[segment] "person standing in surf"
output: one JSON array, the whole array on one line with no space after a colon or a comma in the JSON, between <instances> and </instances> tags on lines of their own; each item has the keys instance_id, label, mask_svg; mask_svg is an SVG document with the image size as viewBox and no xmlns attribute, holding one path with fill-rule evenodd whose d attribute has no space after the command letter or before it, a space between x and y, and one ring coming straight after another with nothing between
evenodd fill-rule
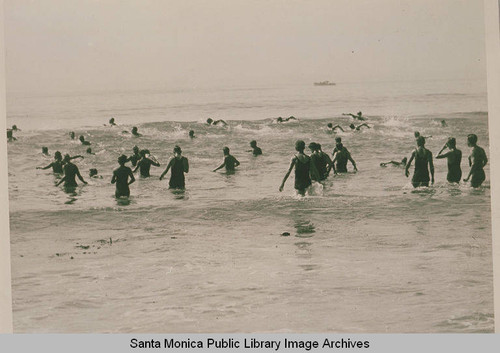
<instances>
[{"instance_id":1,"label":"person standing in surf","mask_svg":"<svg viewBox=\"0 0 500 353\"><path fill-rule=\"evenodd\" d=\"M55 185L57 186L64 182L64 188L73 188L77 186L75 178L77 176L82 183L87 184L87 183L83 178L80 173L78 168L75 164L71 163L71 157L67 154L63 158L64 168L64 177Z\"/></svg>"},{"instance_id":2,"label":"person standing in surf","mask_svg":"<svg viewBox=\"0 0 500 353\"><path fill-rule=\"evenodd\" d=\"M288 178L293 168L295 168L295 182L294 187L299 195L304 196L309 189L312 183L310 174L312 169L314 179L318 181L319 177L316 168L312 165L310 157L304 154L305 146L305 142L301 140L298 140L295 145L295 149L298 153L293 156L288 170L279 188L279 191L282 192L286 181Z\"/></svg>"},{"instance_id":3,"label":"person standing in surf","mask_svg":"<svg viewBox=\"0 0 500 353\"><path fill-rule=\"evenodd\" d=\"M129 158L128 156L128 161L130 161L132 165L133 166L135 167L140 159L141 159L141 155L140 155L138 146L134 146L133 149L133 156L132 154Z\"/></svg>"},{"instance_id":4,"label":"person standing in surf","mask_svg":"<svg viewBox=\"0 0 500 353\"><path fill-rule=\"evenodd\" d=\"M36 167L36 169L40 169L45 170L51 168L52 168L53 172L54 173L58 174L62 174L64 172L63 168L65 163L63 160L62 155L60 151L56 151L54 155L54 161L48 165L44 167ZM71 158L68 154L69 160L71 160L77 158L84 158L83 156L79 155L72 157Z\"/></svg>"},{"instance_id":5,"label":"person standing in surf","mask_svg":"<svg viewBox=\"0 0 500 353\"><path fill-rule=\"evenodd\" d=\"M468 175L466 179L463 180L466 182L471 181L471 186L475 188L479 187L483 183L485 179L484 167L487 163L488 159L485 152L483 148L479 147L477 144L477 135L473 134L469 134L467 137L468 146L472 148L471 153L468 158L469 162L470 170Z\"/></svg>"},{"instance_id":6,"label":"person standing in surf","mask_svg":"<svg viewBox=\"0 0 500 353\"><path fill-rule=\"evenodd\" d=\"M125 166L125 164L128 160L127 156L121 155L118 159L119 167L113 171L113 176L111 180L112 185L116 183L115 198L126 197L130 197L130 192L129 185L135 182L135 178L131 169L131 168Z\"/></svg>"},{"instance_id":7,"label":"person standing in surf","mask_svg":"<svg viewBox=\"0 0 500 353\"><path fill-rule=\"evenodd\" d=\"M407 164L405 170L405 174L407 178L409 175L409 169L413 160L415 159L415 163L414 174L412 178L412 184L414 188L422 186L429 186L429 169L431 176L431 184L434 184L434 168L432 154L429 150L425 148L425 138L422 136L420 136L416 139L417 147L413 152Z\"/></svg>"},{"instance_id":8,"label":"person standing in surf","mask_svg":"<svg viewBox=\"0 0 500 353\"><path fill-rule=\"evenodd\" d=\"M315 181L320 182L327 178L328 174L332 167L332 162L329 156L321 150L321 145L312 141L308 146L311 151L311 155L310 156L312 165L311 167L316 169L317 173L313 172L311 174L311 179Z\"/></svg>"},{"instance_id":9,"label":"person standing in surf","mask_svg":"<svg viewBox=\"0 0 500 353\"><path fill-rule=\"evenodd\" d=\"M250 143L252 150L247 151L253 153L253 156L257 156L262 155L262 150L261 148L257 146L257 144L256 140L252 140Z\"/></svg>"},{"instance_id":10,"label":"person standing in surf","mask_svg":"<svg viewBox=\"0 0 500 353\"><path fill-rule=\"evenodd\" d=\"M350 153L347 148L343 146L342 142L341 137L336 137L336 146L332 153L332 166L335 174L340 173L347 173L347 162L350 161L354 168L354 171L357 171L357 167L355 162L352 158Z\"/></svg>"},{"instance_id":11,"label":"person standing in surf","mask_svg":"<svg viewBox=\"0 0 500 353\"><path fill-rule=\"evenodd\" d=\"M235 171L235 167L239 166L241 164L240 163L235 157L230 154L230 150L227 146L223 148L224 159L223 163L215 169L212 171L214 172L224 167L225 167L227 173L234 173Z\"/></svg>"},{"instance_id":12,"label":"person standing in surf","mask_svg":"<svg viewBox=\"0 0 500 353\"><path fill-rule=\"evenodd\" d=\"M448 168L447 181L451 183L459 183L462 175L462 171L460 166L462 157L462 152L456 148L456 139L451 137L439 152L435 159L447 158L447 164ZM446 148L448 148L448 152L442 154Z\"/></svg>"},{"instance_id":13,"label":"person standing in surf","mask_svg":"<svg viewBox=\"0 0 500 353\"><path fill-rule=\"evenodd\" d=\"M139 168L141 177L146 178L150 176L150 169L151 165L158 167L160 166L160 163L147 157L147 155L149 151L145 150L141 150L140 153L142 157L140 161L138 162L136 167L133 172L135 173Z\"/></svg>"},{"instance_id":14,"label":"person standing in surf","mask_svg":"<svg viewBox=\"0 0 500 353\"><path fill-rule=\"evenodd\" d=\"M188 159L182 156L182 151L180 147L176 145L173 150L174 154L174 158L171 158L165 170L161 175L159 179L162 180L169 170L171 168L171 175L169 183L169 189L178 189L185 190L185 178L184 173L189 173L189 166Z\"/></svg>"}]
</instances>

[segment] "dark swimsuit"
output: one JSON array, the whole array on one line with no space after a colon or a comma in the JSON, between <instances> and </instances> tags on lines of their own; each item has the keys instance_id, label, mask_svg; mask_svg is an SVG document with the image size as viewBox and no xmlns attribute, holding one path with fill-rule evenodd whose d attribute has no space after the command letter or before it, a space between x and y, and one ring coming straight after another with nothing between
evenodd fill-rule
<instances>
[{"instance_id":1,"label":"dark swimsuit","mask_svg":"<svg viewBox=\"0 0 500 353\"><path fill-rule=\"evenodd\" d=\"M318 172L319 178L319 180L313 180L317 181L321 181L325 179L326 179L327 170L326 163L326 158L321 154L319 154L313 153L310 157L313 164L316 168Z\"/></svg>"},{"instance_id":2,"label":"dark swimsuit","mask_svg":"<svg viewBox=\"0 0 500 353\"><path fill-rule=\"evenodd\" d=\"M471 176L471 186L475 188L481 186L485 179L486 178L484 170L484 160L485 154L484 150L480 149L481 150L476 151L477 146L476 145L473 152L469 158L470 160L473 155L474 157L474 162L476 163L476 161L477 157L481 157L481 164L475 164L474 164L470 167L474 169ZM478 152L482 156L477 156Z\"/></svg>"},{"instance_id":3,"label":"dark swimsuit","mask_svg":"<svg viewBox=\"0 0 500 353\"><path fill-rule=\"evenodd\" d=\"M184 161L185 157L181 157L181 159L173 158L171 168L171 175L169 183L169 188L172 189L183 189L185 188L184 165Z\"/></svg>"},{"instance_id":4,"label":"dark swimsuit","mask_svg":"<svg viewBox=\"0 0 500 353\"><path fill-rule=\"evenodd\" d=\"M347 171L347 165L349 153L347 149L343 146L340 150L334 151L334 155L336 151L337 152L336 161L336 172L342 173L346 173Z\"/></svg>"},{"instance_id":5,"label":"dark swimsuit","mask_svg":"<svg viewBox=\"0 0 500 353\"><path fill-rule=\"evenodd\" d=\"M456 182L456 183L460 182L462 174L461 167L460 167L462 155L461 151L457 150L451 151L447 158L448 160L448 171L447 178L448 182Z\"/></svg>"},{"instance_id":6,"label":"dark swimsuit","mask_svg":"<svg viewBox=\"0 0 500 353\"><path fill-rule=\"evenodd\" d=\"M415 158L415 165L414 174L412 179L412 183L414 187L423 186L429 186L429 182L430 180L429 176L428 163L428 150L424 149L423 157L416 151L414 152Z\"/></svg>"},{"instance_id":7,"label":"dark swimsuit","mask_svg":"<svg viewBox=\"0 0 500 353\"><path fill-rule=\"evenodd\" d=\"M122 166L124 167L119 167L114 173L116 177L116 187L115 196L117 197L126 196L126 197L130 196L130 191L128 183L128 176L133 173L129 167Z\"/></svg>"},{"instance_id":8,"label":"dark swimsuit","mask_svg":"<svg viewBox=\"0 0 500 353\"><path fill-rule=\"evenodd\" d=\"M296 155L295 160L295 183L294 188L300 191L304 190L311 185L310 171L310 167L311 159L307 156L306 162L302 162Z\"/></svg>"}]
</instances>

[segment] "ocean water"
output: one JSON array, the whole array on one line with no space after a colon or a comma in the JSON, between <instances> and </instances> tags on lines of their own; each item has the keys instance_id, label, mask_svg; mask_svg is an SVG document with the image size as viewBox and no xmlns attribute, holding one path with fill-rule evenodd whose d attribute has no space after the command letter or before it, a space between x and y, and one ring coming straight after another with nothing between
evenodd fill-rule
<instances>
[{"instance_id":1,"label":"ocean water","mask_svg":"<svg viewBox=\"0 0 500 353\"><path fill-rule=\"evenodd\" d=\"M494 332L489 170L483 187L474 190L467 185L449 185L446 181L446 160L435 160L436 182L432 187L413 190L401 167L381 167L379 163L408 157L414 147L414 130L428 137L426 147L436 154L449 136L457 138L457 147L463 151L462 171L468 174L466 136L475 132L489 155L486 89L482 81L422 81L406 83L357 83L323 87L305 86L247 87L119 92L74 93L36 96L16 93L8 95L8 124L22 128L8 147L14 328L18 332ZM324 185L314 184L312 196L295 196L292 173L282 193L277 190L293 156L296 139L321 143L325 152L332 152L335 136L340 136L357 163L359 171L329 178ZM110 179L119 154L131 155L133 145L149 149L162 165L151 169L152 178L136 178L129 201L116 201ZM34 169L51 163L55 151L86 156L75 162L88 183L71 194L53 185L57 179L51 172ZM185 193L168 190L168 178L157 180L172 155L173 145L180 145L190 164ZM362 110L372 128L356 132L328 133L326 123L347 125L353 120L340 114ZM222 162L222 147L227 146L241 163L235 175L210 172ZM96 155L85 155L86 148L68 137L69 130L87 137ZM208 116L228 121L226 128L203 124ZM264 153L255 158L248 151L254 138ZM276 124L272 118L292 115L300 120ZM89 168L97 168L103 179L89 179ZM133 137L126 132L136 125L143 137ZM120 126L103 126L113 115ZM42 146L48 146L51 157L41 155ZM189 139L188 130L193 129L197 138ZM440 126L443 118L449 126Z\"/></svg>"}]
</instances>

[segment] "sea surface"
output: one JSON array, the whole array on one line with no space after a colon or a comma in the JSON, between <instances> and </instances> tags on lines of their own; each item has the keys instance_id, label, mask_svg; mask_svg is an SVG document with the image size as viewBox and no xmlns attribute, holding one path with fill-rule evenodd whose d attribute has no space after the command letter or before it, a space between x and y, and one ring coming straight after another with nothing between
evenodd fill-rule
<instances>
[{"instance_id":1,"label":"sea surface","mask_svg":"<svg viewBox=\"0 0 500 353\"><path fill-rule=\"evenodd\" d=\"M335 86L290 86L99 92L35 95L12 93L7 96L8 125L16 124L21 130L14 133L18 140L8 145L14 332L350 332L354 333L451 332L459 333L494 332L489 164L485 183L478 189L446 183L446 160L435 159L435 185L414 190L401 167L381 167L379 163L408 157L415 147L414 130L428 137L426 147L436 154L451 135L463 152L462 169L465 177L468 172L466 135L476 133L489 156L487 103L485 81L455 81L340 83ZM311 195L300 197L294 193L292 173L282 193L277 190L293 156L295 140L316 141L330 154L338 135L357 163L359 172L330 177L323 185L315 184ZM129 201L115 199L111 178L119 154L131 155L133 146L149 149L162 165L151 169L151 179L136 178ZM88 183L69 193L54 185L58 178L49 170L35 170L50 163L56 150L86 158L74 160ZM184 192L168 190L168 177L158 180L177 144L191 163ZM224 145L241 163L234 175L211 171L222 162ZM371 128L353 132L347 126L354 120L341 113L363 111ZM86 147L69 137L69 131L86 137L96 155L86 154ZM205 125L208 117L227 120L227 127ZM328 122L342 125L346 131L333 134L325 129ZM264 155L252 157L249 141L256 140ZM97 168L102 178L88 178L89 168ZM283 124L274 122L277 116L298 118ZM130 136L131 126L137 126L142 137ZM103 126L114 116L118 126ZM49 148L50 157L41 154L43 145ZM187 137L192 128L197 138Z\"/></svg>"}]
</instances>

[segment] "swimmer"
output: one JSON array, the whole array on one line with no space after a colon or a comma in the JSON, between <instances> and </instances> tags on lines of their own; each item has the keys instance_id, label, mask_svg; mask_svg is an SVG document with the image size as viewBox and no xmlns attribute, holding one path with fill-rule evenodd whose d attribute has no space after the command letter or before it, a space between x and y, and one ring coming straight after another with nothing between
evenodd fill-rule
<instances>
[{"instance_id":1,"label":"swimmer","mask_svg":"<svg viewBox=\"0 0 500 353\"><path fill-rule=\"evenodd\" d=\"M76 187L77 185L75 178L76 177L78 177L80 181L84 183L84 184L88 184L87 183L83 178L80 173L78 168L75 164L71 163L71 157L67 154L66 154L63 161L64 165L64 177L55 185L57 186L64 182L64 187Z\"/></svg>"},{"instance_id":2,"label":"swimmer","mask_svg":"<svg viewBox=\"0 0 500 353\"><path fill-rule=\"evenodd\" d=\"M413 151L409 161L408 162L405 169L405 174L407 178L409 175L409 169L413 160L415 159L415 165L414 174L412 178L412 184L414 188L421 186L429 186L429 170L430 168L431 180L431 184L434 184L434 168L432 154L429 150L425 148L425 139L423 136L419 136L416 141L418 147Z\"/></svg>"},{"instance_id":3,"label":"swimmer","mask_svg":"<svg viewBox=\"0 0 500 353\"><path fill-rule=\"evenodd\" d=\"M86 141L83 135L80 135L79 139L82 145L90 145L92 144L88 141Z\"/></svg>"},{"instance_id":4,"label":"swimmer","mask_svg":"<svg viewBox=\"0 0 500 353\"><path fill-rule=\"evenodd\" d=\"M407 158L405 157L400 161L402 162L393 161L380 163L380 166L383 167L387 166L389 164L393 164L391 165L405 167L407 163Z\"/></svg>"},{"instance_id":5,"label":"swimmer","mask_svg":"<svg viewBox=\"0 0 500 353\"><path fill-rule=\"evenodd\" d=\"M130 196L130 192L129 185L135 182L135 178L131 169L131 168L124 166L127 161L127 157L125 155L121 155L118 159L119 167L113 171L113 176L111 181L112 185L116 183L115 197L118 198L123 196L127 197Z\"/></svg>"},{"instance_id":6,"label":"swimmer","mask_svg":"<svg viewBox=\"0 0 500 353\"><path fill-rule=\"evenodd\" d=\"M65 163L63 160L62 155L60 151L56 151L54 155L54 162L50 163L48 166L44 167L36 167L36 169L40 169L45 170L51 168L52 168L53 172L54 173L58 174L62 174L63 172L63 167ZM72 157L68 155L65 156L68 156L70 160L78 158L84 158L83 156L79 155Z\"/></svg>"},{"instance_id":7,"label":"swimmer","mask_svg":"<svg viewBox=\"0 0 500 353\"><path fill-rule=\"evenodd\" d=\"M150 169L151 165L153 165L158 167L161 165L156 160L152 160L146 156L150 154L148 150L141 150L140 152L141 158L133 172L135 173L139 168L141 177L145 178L150 176Z\"/></svg>"},{"instance_id":8,"label":"swimmer","mask_svg":"<svg viewBox=\"0 0 500 353\"><path fill-rule=\"evenodd\" d=\"M350 116L355 119L362 121L365 121L366 120L365 117L362 116L362 112L360 111L355 115L351 113L343 113L342 115L346 116Z\"/></svg>"},{"instance_id":9,"label":"swimmer","mask_svg":"<svg viewBox=\"0 0 500 353\"><path fill-rule=\"evenodd\" d=\"M194 130L190 130L189 133L189 137L192 139L197 137L194 135Z\"/></svg>"},{"instance_id":10,"label":"swimmer","mask_svg":"<svg viewBox=\"0 0 500 353\"><path fill-rule=\"evenodd\" d=\"M332 167L332 162L329 156L321 150L321 145L312 141L308 146L311 151L311 156L310 154L311 162L311 169L315 168L316 172L311 172L311 179L319 182L324 180L327 178L328 174Z\"/></svg>"},{"instance_id":11,"label":"swimmer","mask_svg":"<svg viewBox=\"0 0 500 353\"><path fill-rule=\"evenodd\" d=\"M171 170L171 175L169 183L169 189L185 189L185 178L184 173L189 173L189 166L188 159L182 156L182 151L180 147L176 145L173 150L174 154L174 157L170 159L166 169L159 178L161 181L170 168Z\"/></svg>"},{"instance_id":12,"label":"swimmer","mask_svg":"<svg viewBox=\"0 0 500 353\"><path fill-rule=\"evenodd\" d=\"M295 182L294 187L299 195L304 196L306 192L308 192L312 183L310 174L311 172L311 158L304 153L305 147L305 142L301 140L297 140L295 145L295 149L298 153L293 156L288 170L279 188L279 191L282 192L286 181L288 178L293 168L295 168ZM314 178L319 179L315 167Z\"/></svg>"},{"instance_id":13,"label":"swimmer","mask_svg":"<svg viewBox=\"0 0 500 353\"><path fill-rule=\"evenodd\" d=\"M46 146L42 147L42 154L47 155L45 156L49 156L48 147L44 147Z\"/></svg>"},{"instance_id":14,"label":"swimmer","mask_svg":"<svg viewBox=\"0 0 500 353\"><path fill-rule=\"evenodd\" d=\"M93 153L91 148L90 147L86 149L86 153L88 154L95 155L95 153Z\"/></svg>"},{"instance_id":15,"label":"swimmer","mask_svg":"<svg viewBox=\"0 0 500 353\"><path fill-rule=\"evenodd\" d=\"M470 169L469 173L467 177L464 181L467 182L471 179L471 186L475 188L479 187L485 179L484 167L487 163L488 159L485 152L483 148L479 147L477 144L477 135L473 134L469 134L467 137L468 146L472 148L471 153L468 158Z\"/></svg>"},{"instance_id":16,"label":"swimmer","mask_svg":"<svg viewBox=\"0 0 500 353\"><path fill-rule=\"evenodd\" d=\"M21 129L18 129L16 125L13 125L11 129L11 130L16 131L21 131Z\"/></svg>"},{"instance_id":17,"label":"swimmer","mask_svg":"<svg viewBox=\"0 0 500 353\"><path fill-rule=\"evenodd\" d=\"M362 124L361 124L357 126L353 125L355 124L351 124L348 126L352 129L351 130L361 131L359 130L363 127L371 128L368 124L364 123Z\"/></svg>"},{"instance_id":18,"label":"swimmer","mask_svg":"<svg viewBox=\"0 0 500 353\"><path fill-rule=\"evenodd\" d=\"M112 126L116 126L115 119L113 116L109 121L109 124Z\"/></svg>"},{"instance_id":19,"label":"swimmer","mask_svg":"<svg viewBox=\"0 0 500 353\"><path fill-rule=\"evenodd\" d=\"M252 148L252 150L248 150L248 152L252 152L254 157L255 156L262 155L262 151L261 148L257 147L257 143L256 140L252 140L250 143L250 145Z\"/></svg>"},{"instance_id":20,"label":"swimmer","mask_svg":"<svg viewBox=\"0 0 500 353\"><path fill-rule=\"evenodd\" d=\"M340 173L347 173L347 162L350 161L354 168L354 171L358 171L355 161L352 158L350 153L347 148L343 146L341 142L341 138L336 136L336 146L332 153L332 163L333 169L335 174Z\"/></svg>"},{"instance_id":21,"label":"swimmer","mask_svg":"<svg viewBox=\"0 0 500 353\"><path fill-rule=\"evenodd\" d=\"M422 135L420 133L419 131L415 131L414 134L415 139L419 139L417 138ZM423 136L425 139L430 138L432 138L432 136Z\"/></svg>"},{"instance_id":22,"label":"swimmer","mask_svg":"<svg viewBox=\"0 0 500 353\"><path fill-rule=\"evenodd\" d=\"M138 128L134 126L131 131L132 134L137 137L141 137L143 135L139 133L138 132Z\"/></svg>"},{"instance_id":23,"label":"swimmer","mask_svg":"<svg viewBox=\"0 0 500 353\"><path fill-rule=\"evenodd\" d=\"M93 168L92 167L89 171L89 177L92 178L102 179L102 176L100 175L98 175L98 173L97 169Z\"/></svg>"},{"instance_id":24,"label":"swimmer","mask_svg":"<svg viewBox=\"0 0 500 353\"><path fill-rule=\"evenodd\" d=\"M441 120L441 126L443 127L447 127L448 126L445 120L443 120L445 119Z\"/></svg>"},{"instance_id":25,"label":"swimmer","mask_svg":"<svg viewBox=\"0 0 500 353\"><path fill-rule=\"evenodd\" d=\"M332 123L328 123L327 126L332 132L335 132L336 129L340 129L343 133L344 131L344 129L339 125L333 126L333 124Z\"/></svg>"},{"instance_id":26,"label":"swimmer","mask_svg":"<svg viewBox=\"0 0 500 353\"><path fill-rule=\"evenodd\" d=\"M134 154L132 156L128 157L128 161L131 161L132 165L133 166L135 167L136 166L138 161L140 160L141 156L139 152L139 150L138 146L134 146L133 148L133 152Z\"/></svg>"},{"instance_id":27,"label":"swimmer","mask_svg":"<svg viewBox=\"0 0 500 353\"><path fill-rule=\"evenodd\" d=\"M7 129L7 136L8 142L12 142L17 140L18 139L13 136L13 130L9 129Z\"/></svg>"},{"instance_id":28,"label":"swimmer","mask_svg":"<svg viewBox=\"0 0 500 353\"><path fill-rule=\"evenodd\" d=\"M293 116L290 116L290 117L283 119L285 118L279 117L277 118L276 121L278 123L288 122L290 120L299 120Z\"/></svg>"},{"instance_id":29,"label":"swimmer","mask_svg":"<svg viewBox=\"0 0 500 353\"><path fill-rule=\"evenodd\" d=\"M208 125L216 125L221 124L225 126L227 126L227 124L224 120L220 119L218 120L214 120L210 118L208 118L206 122L207 122Z\"/></svg>"},{"instance_id":30,"label":"swimmer","mask_svg":"<svg viewBox=\"0 0 500 353\"><path fill-rule=\"evenodd\" d=\"M448 140L443 147L438 153L435 159L447 158L448 174L447 172L447 181L451 183L459 183L461 179L462 174L461 167L462 152L456 148L456 139L451 137ZM446 148L448 148L448 152L442 154Z\"/></svg>"},{"instance_id":31,"label":"swimmer","mask_svg":"<svg viewBox=\"0 0 500 353\"><path fill-rule=\"evenodd\" d=\"M71 131L69 134L71 139L74 140L75 138L75 132Z\"/></svg>"},{"instance_id":32,"label":"swimmer","mask_svg":"<svg viewBox=\"0 0 500 353\"><path fill-rule=\"evenodd\" d=\"M235 157L230 154L230 150L227 146L223 148L224 159L222 164L212 171L214 172L224 167L225 167L226 171L226 172L231 173L235 171L235 167L239 166L241 164L240 163Z\"/></svg>"}]
</instances>

